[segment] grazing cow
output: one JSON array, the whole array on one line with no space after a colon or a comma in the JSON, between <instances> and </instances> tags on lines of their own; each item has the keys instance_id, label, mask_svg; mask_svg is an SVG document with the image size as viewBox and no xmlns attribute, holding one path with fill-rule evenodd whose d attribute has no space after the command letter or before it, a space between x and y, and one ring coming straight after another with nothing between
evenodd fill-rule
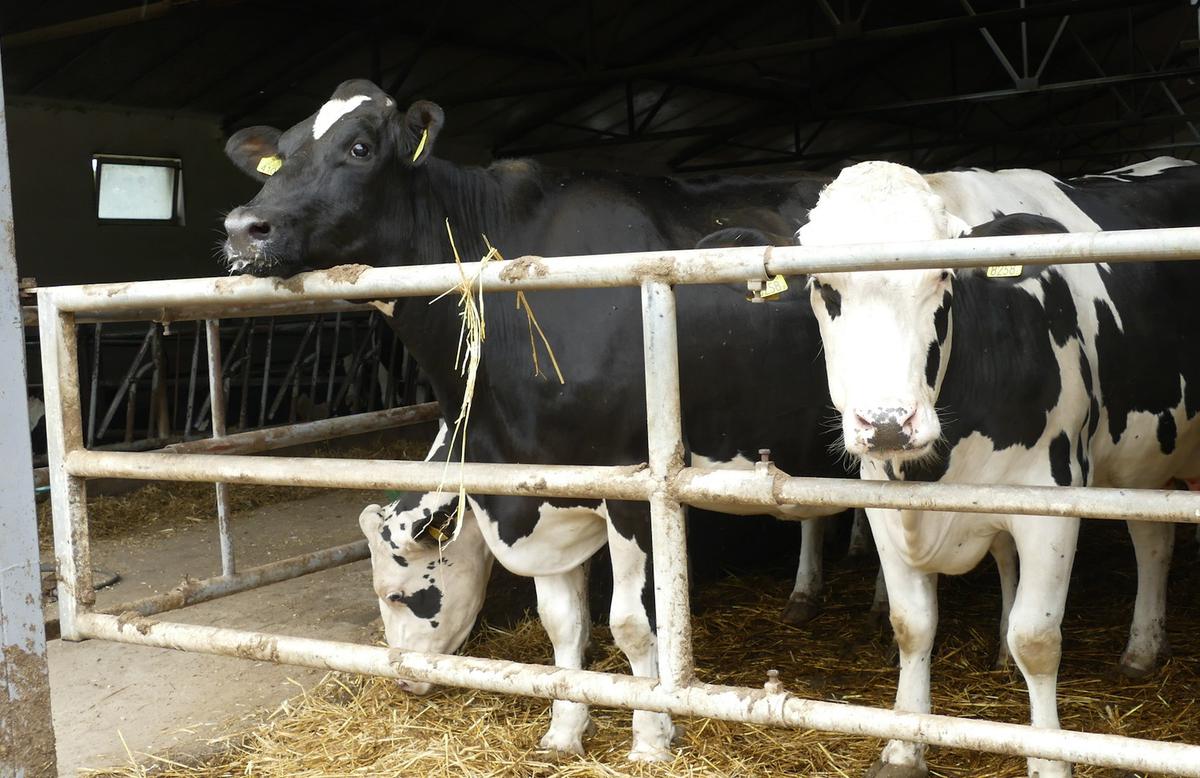
<instances>
[{"instance_id":1,"label":"grazing cow","mask_svg":"<svg viewBox=\"0 0 1200 778\"><path fill-rule=\"evenodd\" d=\"M316 114L283 133L266 127L241 130L226 145L230 158L264 185L258 196L226 217L226 257L231 271L274 277L352 262L379 266L452 261L443 223L448 219L464 259L484 255L483 235L508 256L577 254L693 247L701 237L726 224L744 224L771 234L791 235L815 201L821 180L796 176L678 179L545 171L529 161L503 161L486 168L464 168L432 156L444 115L436 105L418 101L404 113L370 81L345 82ZM527 294L567 382L534 377L527 320L509 303L487 305L487 331L466 452L469 461L619 465L645 461L646 417L638 289L599 289ZM829 401L818 352L819 334L803 289L788 289L770 305L749 305L737 286L689 286L677 290L684 436L692 464L729 463L748 468L762 447L785 472L845 476L824 427ZM581 667L588 625L582 564L608 542L615 580L609 626L637 676L657 674L648 505L636 502L470 495L470 504L487 545L506 569L535 578L540 610L561 667ZM454 300L398 300L390 323L429 378L448 420L458 415L464 383L454 364L460 324ZM663 713L634 712L632 759L666 759L674 727ZM543 747L578 753L588 718L586 706L558 701ZM446 510L413 497L378 511L369 508L362 523L368 532L412 532L414 512ZM815 595L819 582L818 522L805 522L806 590ZM385 620L413 594L376 579ZM399 644L454 651L462 637L449 631L436 642ZM792 505L777 512L783 518L808 518L827 512ZM790 367L798 357L813 367L798 379ZM728 514L746 511L729 505L705 505ZM439 587L444 612L452 592ZM437 531L453 536L460 528L448 524Z\"/></svg>"},{"instance_id":2,"label":"grazing cow","mask_svg":"<svg viewBox=\"0 0 1200 778\"><path fill-rule=\"evenodd\" d=\"M494 558L484 540L472 510L465 510L461 528L457 528L458 494L433 492L420 495L409 493L384 509L377 505L366 506L358 520L371 554L373 587L377 595L387 644L415 651L442 652L449 646L456 648L466 640L481 609ZM443 422L425 461L445 459L447 426ZM430 692L431 684L400 680L397 684L406 691L421 695ZM458 531L454 542L448 542L452 531Z\"/></svg>"},{"instance_id":3,"label":"grazing cow","mask_svg":"<svg viewBox=\"0 0 1200 778\"><path fill-rule=\"evenodd\" d=\"M1171 477L1194 477L1200 470L1200 394L1199 308L1200 276L1192 262L1025 268L1016 278L992 278L975 271L923 270L818 274L811 279L810 297L821 327L831 398L841 414L845 450L861 459L862 478L1048 485L1101 485L1158 488ZM970 235L1199 224L1200 167L1159 162L1065 183L1035 171L967 171L925 176L893 163L864 163L845 169L825 191L797 238L806 246L954 238L997 210L1011 212ZM929 712L930 653L937 620L936 575L961 573L973 567L999 537L1011 534L1019 554L1021 574L1008 623L1007 644L1028 685L1033 726L1058 728L1055 686L1061 647L1060 627L1080 520L1041 516L983 515L868 509L886 581L900 657L897 710ZM1171 525L1130 522L1139 561L1138 611L1123 662L1134 669L1152 667L1163 647L1160 591L1147 591L1170 560ZM879 776L925 776L924 748L893 740L870 773ZM1071 774L1067 764L1031 759L1028 772L1045 778ZM972 204L987 196L987 211ZM1040 215L1010 213L1035 209Z\"/></svg>"}]
</instances>

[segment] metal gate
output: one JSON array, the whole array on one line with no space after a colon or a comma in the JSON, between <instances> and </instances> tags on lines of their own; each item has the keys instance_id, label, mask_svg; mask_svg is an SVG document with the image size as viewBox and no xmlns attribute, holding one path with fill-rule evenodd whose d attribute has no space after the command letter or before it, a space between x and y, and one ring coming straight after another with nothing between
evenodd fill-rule
<instances>
[{"instance_id":1,"label":"metal gate","mask_svg":"<svg viewBox=\"0 0 1200 778\"><path fill-rule=\"evenodd\" d=\"M1200 257L1200 229L1171 229L820 248L747 248L543 259L534 257L462 266L487 292L641 286L648 409L648 464L622 467L467 463L456 476L469 492L550 497L582 497L648 501L651 506L660 675L657 679L447 655L424 654L377 647L155 620L136 613L113 614L94 611L86 516L86 479L104 477L373 489L436 490L444 479L442 463L90 451L83 446L75 328L80 316L102 314L108 319L198 320L260 312L311 312L344 300L365 301L440 294L462 281L460 267L445 265L307 274L287 283L249 277L58 287L38 291L62 637L69 640L102 639L601 705L841 733L1200 777L1200 747L817 701L796 697L774 682L759 690L699 683L693 678L683 504L710 499L762 507L786 504L903 508L1200 523L1200 494L1177 491L859 481L789 476L765 461L751 471L683 468L674 284L759 283L778 274L909 268L1164 260ZM257 582L243 577L211 579L204 599L247 589Z\"/></svg>"}]
</instances>

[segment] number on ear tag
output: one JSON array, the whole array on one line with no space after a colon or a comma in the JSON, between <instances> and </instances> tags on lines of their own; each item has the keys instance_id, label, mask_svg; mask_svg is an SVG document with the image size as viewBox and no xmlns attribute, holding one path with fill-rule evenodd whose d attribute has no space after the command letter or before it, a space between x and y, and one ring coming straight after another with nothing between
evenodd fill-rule
<instances>
[{"instance_id":1,"label":"number on ear tag","mask_svg":"<svg viewBox=\"0 0 1200 778\"><path fill-rule=\"evenodd\" d=\"M986 274L987 278L1004 278L1020 276L1023 270L1023 265L1003 265L1001 266L991 266L987 267Z\"/></svg>"},{"instance_id":2,"label":"number on ear tag","mask_svg":"<svg viewBox=\"0 0 1200 778\"><path fill-rule=\"evenodd\" d=\"M282 166L282 159L277 155L271 155L260 158L256 168L257 172L270 176L274 175Z\"/></svg>"},{"instance_id":3,"label":"number on ear tag","mask_svg":"<svg viewBox=\"0 0 1200 778\"><path fill-rule=\"evenodd\" d=\"M781 294L789 288L784 275L776 275L765 284L761 294L763 298L775 297Z\"/></svg>"}]
</instances>

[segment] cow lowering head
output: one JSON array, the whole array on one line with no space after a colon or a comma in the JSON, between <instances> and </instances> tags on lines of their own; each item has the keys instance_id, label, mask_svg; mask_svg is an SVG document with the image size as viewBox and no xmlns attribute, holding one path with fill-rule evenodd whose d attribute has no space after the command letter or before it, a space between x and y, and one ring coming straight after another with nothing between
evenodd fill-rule
<instances>
[{"instance_id":1,"label":"cow lowering head","mask_svg":"<svg viewBox=\"0 0 1200 778\"><path fill-rule=\"evenodd\" d=\"M935 405L951 347L952 272L945 270L900 270L851 273L822 273L811 276L811 300L822 334L831 398L841 415L845 449L852 454L886 459L913 459L929 454L942 433ZM846 169L823 191L806 224L796 234L804 246L829 246L857 243L919 241L957 237L966 231L966 225L950 213L925 180L912 169L887 162L865 162Z\"/></svg>"},{"instance_id":2,"label":"cow lowering head","mask_svg":"<svg viewBox=\"0 0 1200 778\"><path fill-rule=\"evenodd\" d=\"M405 225L414 221L412 199L396 196L412 183L427 163L444 119L440 106L419 100L401 114L392 98L369 80L353 80L342 83L327 102L312 116L283 132L271 127L251 127L236 132L226 144L226 154L242 170L264 184L252 201L231 211L225 218L225 259L231 273L286 277L305 270L325 268L348 263L387 264L382 258L400 256L406 247Z\"/></svg>"},{"instance_id":3,"label":"cow lowering head","mask_svg":"<svg viewBox=\"0 0 1200 778\"><path fill-rule=\"evenodd\" d=\"M390 647L418 652L453 653L466 641L482 606L493 559L470 509L464 513L461 528L457 522L457 494L427 493L416 500L410 496L384 507L370 505L361 512L359 522L371 552L373 587L378 598L386 640ZM400 688L416 694L427 694L433 687L427 683L399 680Z\"/></svg>"}]
</instances>

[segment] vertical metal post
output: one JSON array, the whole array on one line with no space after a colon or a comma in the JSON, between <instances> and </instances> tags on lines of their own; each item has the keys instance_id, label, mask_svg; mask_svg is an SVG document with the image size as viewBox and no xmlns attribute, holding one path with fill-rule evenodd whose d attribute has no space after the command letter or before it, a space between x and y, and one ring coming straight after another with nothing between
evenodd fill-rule
<instances>
[{"instance_id":1,"label":"vertical metal post","mask_svg":"<svg viewBox=\"0 0 1200 778\"><path fill-rule=\"evenodd\" d=\"M220 438L226 435L226 402L224 389L219 326L219 321L210 319L205 322L207 343L209 384L212 424L212 438ZM236 572L233 541L231 536L229 523L230 509L227 483L215 483L219 539L222 571L222 575L229 576Z\"/></svg>"},{"instance_id":2,"label":"vertical metal post","mask_svg":"<svg viewBox=\"0 0 1200 778\"><path fill-rule=\"evenodd\" d=\"M93 329L93 356L91 364L90 387L88 418L87 445L92 446L95 442L96 419L99 385L99 375L101 367L101 355L102 323L96 323Z\"/></svg>"},{"instance_id":3,"label":"vertical metal post","mask_svg":"<svg viewBox=\"0 0 1200 778\"><path fill-rule=\"evenodd\" d=\"M202 329L200 322L196 322L195 327L193 347L189 376L185 421L183 428L183 439L186 440L190 438L193 422L196 387L198 372L198 364L200 345L200 337Z\"/></svg>"},{"instance_id":4,"label":"vertical metal post","mask_svg":"<svg viewBox=\"0 0 1200 778\"><path fill-rule=\"evenodd\" d=\"M649 469L659 482L650 500L653 546L654 589L657 626L659 678L666 689L675 689L690 685L693 675L693 663L686 549L686 526L683 506L668 494L666 480L683 467L683 453L675 294L670 284L659 281L644 281L641 287L647 410Z\"/></svg>"},{"instance_id":5,"label":"vertical metal post","mask_svg":"<svg viewBox=\"0 0 1200 778\"><path fill-rule=\"evenodd\" d=\"M54 774L55 742L51 713L40 578L36 512L31 479L32 455L28 426L24 335L18 289L3 91L0 86L0 364L7 366L0 374L0 440L5 441L6 466L0 472L0 775L21 778ZM53 372L44 376L48 417L51 401L49 387L56 383ZM76 423L77 443L82 441L81 426ZM47 419L48 436L53 436Z\"/></svg>"},{"instance_id":6,"label":"vertical metal post","mask_svg":"<svg viewBox=\"0 0 1200 778\"><path fill-rule=\"evenodd\" d=\"M262 427L267 426L267 405L270 388L271 368L273 345L276 321L275 317L269 317L268 322L268 327L262 379L260 406L260 411L256 426Z\"/></svg>"},{"instance_id":7,"label":"vertical metal post","mask_svg":"<svg viewBox=\"0 0 1200 778\"><path fill-rule=\"evenodd\" d=\"M80 406L75 318L73 314L60 312L49 292L38 292L39 334L42 359L49 478L51 489L60 632L63 640L81 640L74 621L77 611L86 611L94 602L87 522L86 487L84 479L67 475L65 464L66 453L84 448Z\"/></svg>"}]
</instances>

